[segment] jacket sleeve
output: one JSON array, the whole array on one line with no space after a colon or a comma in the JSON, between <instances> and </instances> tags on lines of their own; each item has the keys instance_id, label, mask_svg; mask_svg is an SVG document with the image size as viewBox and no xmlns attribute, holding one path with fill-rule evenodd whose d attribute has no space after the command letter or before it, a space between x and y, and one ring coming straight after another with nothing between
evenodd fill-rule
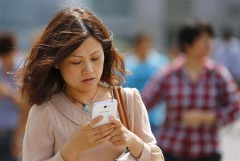
<instances>
[{"instance_id":1,"label":"jacket sleeve","mask_svg":"<svg viewBox=\"0 0 240 161\"><path fill-rule=\"evenodd\" d=\"M161 150L160 149L156 144L156 140L151 130L147 111L139 93L138 89L133 89L133 96L130 100L129 98L127 104L130 115L131 125L131 129L135 135L136 134L139 138L141 138L144 143L144 147L141 155L139 159L137 160L142 161L164 161L163 155ZM132 107L128 107L130 106L132 106Z\"/></svg>"},{"instance_id":2,"label":"jacket sleeve","mask_svg":"<svg viewBox=\"0 0 240 161\"><path fill-rule=\"evenodd\" d=\"M54 142L53 127L50 110L47 104L45 103L39 106L34 105L31 109L28 117L23 143L23 151L22 155L23 161L63 161L62 156L61 158L60 152L57 152L54 156Z\"/></svg>"}]
</instances>

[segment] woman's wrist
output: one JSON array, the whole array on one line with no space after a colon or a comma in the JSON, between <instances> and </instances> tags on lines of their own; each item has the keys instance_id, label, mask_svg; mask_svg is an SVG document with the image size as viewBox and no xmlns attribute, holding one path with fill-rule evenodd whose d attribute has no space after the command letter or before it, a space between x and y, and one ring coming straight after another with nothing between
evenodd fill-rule
<instances>
[{"instance_id":1,"label":"woman's wrist","mask_svg":"<svg viewBox=\"0 0 240 161\"><path fill-rule=\"evenodd\" d=\"M140 158L144 147L144 143L139 137L132 133L130 141L128 147L131 153L134 157L138 159L139 158Z\"/></svg>"},{"instance_id":2,"label":"woman's wrist","mask_svg":"<svg viewBox=\"0 0 240 161\"><path fill-rule=\"evenodd\" d=\"M65 145L69 143L66 143L63 147L61 151L60 152L61 155L64 161L76 161L78 153L76 150L76 148L72 148L67 145Z\"/></svg>"}]
</instances>

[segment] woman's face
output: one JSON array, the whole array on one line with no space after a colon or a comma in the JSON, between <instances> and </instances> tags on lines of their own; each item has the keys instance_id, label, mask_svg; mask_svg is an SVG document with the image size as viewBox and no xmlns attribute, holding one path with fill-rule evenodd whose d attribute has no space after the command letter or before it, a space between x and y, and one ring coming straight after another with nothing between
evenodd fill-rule
<instances>
[{"instance_id":1,"label":"woman's face","mask_svg":"<svg viewBox=\"0 0 240 161\"><path fill-rule=\"evenodd\" d=\"M69 89L75 89L81 91L86 91L90 90L96 86L100 80L100 79L102 75L104 62L104 54L103 49L101 43L97 41L94 37L88 37L75 51L56 67L59 68L59 69L64 80L66 84L66 88Z\"/></svg>"},{"instance_id":2,"label":"woman's face","mask_svg":"<svg viewBox=\"0 0 240 161\"><path fill-rule=\"evenodd\" d=\"M193 54L197 57L201 58L202 57L208 56L210 53L212 49L213 45L213 38L207 33L205 32L201 34L192 44L187 47L187 54Z\"/></svg>"}]
</instances>

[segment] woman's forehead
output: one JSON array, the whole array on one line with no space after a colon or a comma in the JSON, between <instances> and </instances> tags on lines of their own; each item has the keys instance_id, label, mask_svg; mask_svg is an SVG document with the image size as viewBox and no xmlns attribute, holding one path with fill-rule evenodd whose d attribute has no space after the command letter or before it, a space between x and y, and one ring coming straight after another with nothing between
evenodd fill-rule
<instances>
[{"instance_id":1,"label":"woman's forehead","mask_svg":"<svg viewBox=\"0 0 240 161\"><path fill-rule=\"evenodd\" d=\"M81 57L88 55L91 55L101 51L103 51L103 49L101 43L93 37L89 37L85 40L84 40L82 44L74 51L72 53L70 56Z\"/></svg>"}]
</instances>

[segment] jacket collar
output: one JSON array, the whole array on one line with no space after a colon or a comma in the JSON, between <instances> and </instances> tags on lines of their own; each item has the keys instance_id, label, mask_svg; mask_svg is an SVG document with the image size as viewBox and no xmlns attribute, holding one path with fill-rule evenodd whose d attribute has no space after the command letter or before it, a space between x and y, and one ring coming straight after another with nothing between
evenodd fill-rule
<instances>
[{"instance_id":1,"label":"jacket collar","mask_svg":"<svg viewBox=\"0 0 240 161\"><path fill-rule=\"evenodd\" d=\"M91 115L88 113L83 111L78 107L69 99L67 97L63 92L60 92L60 93L53 95L51 101L52 103L60 113L64 115L66 118L79 125L81 122L82 118L80 116L79 118L79 113L82 113L86 115Z\"/></svg>"}]
</instances>

